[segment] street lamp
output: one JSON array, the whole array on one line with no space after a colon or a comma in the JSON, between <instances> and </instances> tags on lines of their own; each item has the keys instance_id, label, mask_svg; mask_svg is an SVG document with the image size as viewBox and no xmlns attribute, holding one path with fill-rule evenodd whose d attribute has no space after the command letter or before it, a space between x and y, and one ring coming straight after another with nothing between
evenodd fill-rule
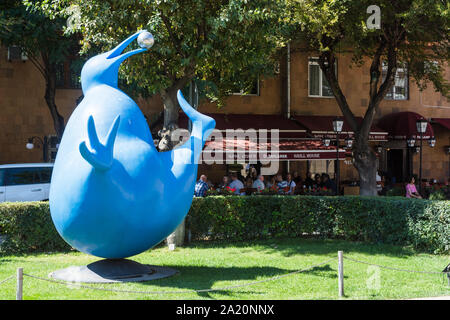
<instances>
[{"instance_id":1,"label":"street lamp","mask_svg":"<svg viewBox=\"0 0 450 320\"><path fill-rule=\"evenodd\" d=\"M415 144L416 140L414 136L411 136L406 140L408 148L407 149L410 166L410 174L414 173L413 172L413 160L412 158L415 153L418 153L419 147L416 147Z\"/></svg>"},{"instance_id":2,"label":"street lamp","mask_svg":"<svg viewBox=\"0 0 450 320\"><path fill-rule=\"evenodd\" d=\"M415 146L415 138L411 136L411 137L407 139L407 143L408 147L412 147L411 148Z\"/></svg>"},{"instance_id":3,"label":"street lamp","mask_svg":"<svg viewBox=\"0 0 450 320\"><path fill-rule=\"evenodd\" d=\"M436 143L436 138L433 136L428 140L430 147L434 147Z\"/></svg>"},{"instance_id":4,"label":"street lamp","mask_svg":"<svg viewBox=\"0 0 450 320\"><path fill-rule=\"evenodd\" d=\"M27 149L31 150L33 149L35 145L35 140L38 144L37 147L41 146L43 151L43 160L44 162L48 162L48 140L47 136L44 136L43 139L39 137L35 136L34 136L30 138L29 137L26 146Z\"/></svg>"},{"instance_id":5,"label":"street lamp","mask_svg":"<svg viewBox=\"0 0 450 320\"><path fill-rule=\"evenodd\" d=\"M377 145L376 147L375 145L376 152L379 154L381 154L383 150L383 147L381 145Z\"/></svg>"},{"instance_id":6,"label":"street lamp","mask_svg":"<svg viewBox=\"0 0 450 320\"><path fill-rule=\"evenodd\" d=\"M336 117L333 121L333 128L334 132L340 133L342 131L343 123L344 123L343 120L342 120L338 117Z\"/></svg>"},{"instance_id":7,"label":"street lamp","mask_svg":"<svg viewBox=\"0 0 450 320\"><path fill-rule=\"evenodd\" d=\"M352 148L353 142L353 140L349 137L348 136L345 140L345 143L348 149Z\"/></svg>"},{"instance_id":8,"label":"street lamp","mask_svg":"<svg viewBox=\"0 0 450 320\"><path fill-rule=\"evenodd\" d=\"M333 120L333 129L336 134L336 194L339 195L340 193L340 176L339 155L339 134L342 130L343 124L343 120L342 120L338 117Z\"/></svg>"},{"instance_id":9,"label":"street lamp","mask_svg":"<svg viewBox=\"0 0 450 320\"><path fill-rule=\"evenodd\" d=\"M416 121L416 126L417 130L420 135L420 148L419 177L419 193L421 193L422 189L422 164L423 144L423 135L426 131L428 123L425 119L422 118Z\"/></svg>"},{"instance_id":10,"label":"street lamp","mask_svg":"<svg viewBox=\"0 0 450 320\"><path fill-rule=\"evenodd\" d=\"M332 140L328 137L324 137L326 138L323 138L323 144L327 147L330 145L331 141Z\"/></svg>"}]
</instances>

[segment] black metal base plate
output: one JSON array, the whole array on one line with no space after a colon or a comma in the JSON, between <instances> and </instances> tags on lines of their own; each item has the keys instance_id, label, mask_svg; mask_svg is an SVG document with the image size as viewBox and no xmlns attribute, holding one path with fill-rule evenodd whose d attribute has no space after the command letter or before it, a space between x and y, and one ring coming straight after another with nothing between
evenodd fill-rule
<instances>
[{"instance_id":1,"label":"black metal base plate","mask_svg":"<svg viewBox=\"0 0 450 320\"><path fill-rule=\"evenodd\" d=\"M169 277L179 272L174 269L165 267L141 264L132 260L122 259L105 259L97 261L86 266L73 266L63 269L55 271L49 274L49 278L71 282L94 283L106 283L129 282L147 281Z\"/></svg>"}]
</instances>

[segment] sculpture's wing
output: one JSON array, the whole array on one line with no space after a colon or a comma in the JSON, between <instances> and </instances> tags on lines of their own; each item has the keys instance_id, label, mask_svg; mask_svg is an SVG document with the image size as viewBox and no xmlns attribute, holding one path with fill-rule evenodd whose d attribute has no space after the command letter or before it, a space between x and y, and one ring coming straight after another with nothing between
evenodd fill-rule
<instances>
[{"instance_id":1,"label":"sculpture's wing","mask_svg":"<svg viewBox=\"0 0 450 320\"><path fill-rule=\"evenodd\" d=\"M120 115L115 118L115 119L107 135L105 144L103 145L100 141L97 134L94 120L92 116L89 117L87 125L88 136L89 144L91 148L88 148L85 141L81 142L79 146L80 153L85 160L91 164L94 168L102 171L107 170L112 166L113 160L113 154L114 144L117 134L118 129L120 122Z\"/></svg>"},{"instance_id":2,"label":"sculpture's wing","mask_svg":"<svg viewBox=\"0 0 450 320\"><path fill-rule=\"evenodd\" d=\"M191 134L191 138L194 137L197 139L201 140L202 148L206 140L215 128L215 121L214 119L199 112L193 108L191 106L184 98L180 89L177 93L177 98L181 108L188 117L193 123Z\"/></svg>"},{"instance_id":3,"label":"sculpture's wing","mask_svg":"<svg viewBox=\"0 0 450 320\"><path fill-rule=\"evenodd\" d=\"M192 122L192 130L189 139L181 145L170 151L159 153L163 159L161 160L165 163L171 160L172 164L171 171L175 176L180 177L189 166L190 165L197 165L204 145L206 140L215 128L215 121L214 119L199 112L190 106L188 102L184 98L180 90L179 89L177 96L180 106Z\"/></svg>"}]
</instances>

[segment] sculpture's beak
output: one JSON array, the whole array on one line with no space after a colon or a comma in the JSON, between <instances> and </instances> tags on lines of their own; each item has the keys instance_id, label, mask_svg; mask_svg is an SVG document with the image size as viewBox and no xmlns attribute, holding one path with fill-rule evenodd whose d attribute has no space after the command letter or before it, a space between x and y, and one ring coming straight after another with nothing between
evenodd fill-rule
<instances>
[{"instance_id":1,"label":"sculpture's beak","mask_svg":"<svg viewBox=\"0 0 450 320\"><path fill-rule=\"evenodd\" d=\"M111 59L120 64L123 61L129 57L136 54L143 52L147 50L147 48L141 48L129 51L123 54L122 53L125 48L135 39L143 32L147 30L140 30L122 42L117 46L106 54L107 59Z\"/></svg>"}]
</instances>

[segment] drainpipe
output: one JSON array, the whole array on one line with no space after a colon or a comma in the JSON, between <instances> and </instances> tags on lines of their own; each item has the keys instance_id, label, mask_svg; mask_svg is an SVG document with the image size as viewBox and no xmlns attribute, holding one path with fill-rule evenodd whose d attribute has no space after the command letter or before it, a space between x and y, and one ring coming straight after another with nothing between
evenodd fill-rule
<instances>
[{"instance_id":1,"label":"drainpipe","mask_svg":"<svg viewBox=\"0 0 450 320\"><path fill-rule=\"evenodd\" d=\"M287 66L287 76L286 91L287 96L286 103L286 116L289 120L290 116L290 101L291 103L290 89L291 85L290 84L290 43L288 43L287 46L287 58L286 62Z\"/></svg>"},{"instance_id":2,"label":"drainpipe","mask_svg":"<svg viewBox=\"0 0 450 320\"><path fill-rule=\"evenodd\" d=\"M286 101L286 106L285 115L288 120L290 117L290 101L291 103L290 89L291 85L290 84L290 43L287 43L287 47L286 66L286 74L287 72L286 79L286 96L287 94ZM286 163L286 172L290 172L290 164L289 159Z\"/></svg>"}]
</instances>

